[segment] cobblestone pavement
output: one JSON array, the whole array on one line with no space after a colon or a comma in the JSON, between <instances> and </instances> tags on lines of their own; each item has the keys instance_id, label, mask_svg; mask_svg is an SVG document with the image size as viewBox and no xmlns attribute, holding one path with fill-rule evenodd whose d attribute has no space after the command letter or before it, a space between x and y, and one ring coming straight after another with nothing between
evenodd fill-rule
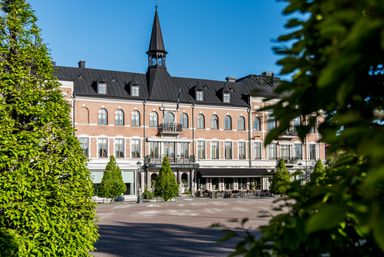
<instances>
[{"instance_id":1,"label":"cobblestone pavement","mask_svg":"<svg viewBox=\"0 0 384 257\"><path fill-rule=\"evenodd\" d=\"M217 242L224 234L221 229L209 227L215 223L220 223L232 228L238 228L240 224L232 220L248 217L249 221L245 224L246 228L256 233L257 227L267 223L269 218L260 216L270 213L273 200L269 198L253 199L198 199L180 198L173 202L149 202L141 204L131 203L100 204L97 209L100 229L100 238L96 245L97 250L91 253L96 257L149 257L153 256L176 257L189 256L193 257L214 256L227 256L233 249L236 239L222 243Z\"/></svg>"}]
</instances>

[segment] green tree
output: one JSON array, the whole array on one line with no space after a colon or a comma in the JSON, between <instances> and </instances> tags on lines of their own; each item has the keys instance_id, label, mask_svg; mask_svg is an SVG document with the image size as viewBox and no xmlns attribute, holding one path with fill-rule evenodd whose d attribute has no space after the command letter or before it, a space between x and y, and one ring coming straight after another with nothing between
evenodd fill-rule
<instances>
[{"instance_id":1,"label":"green tree","mask_svg":"<svg viewBox=\"0 0 384 257\"><path fill-rule=\"evenodd\" d=\"M272 218L268 225L261 229L261 237L256 239L250 236L239 243L235 253L240 253L249 256L384 256L384 147L384 98L383 94L384 78L383 58L384 54L384 5L382 0L337 1L331 0L286 0L287 4L283 14L292 15L286 25L290 32L279 37L281 45L274 50L284 56L279 62L282 67L281 73L286 76L291 76L291 80L282 82L277 91L281 96L281 101L273 105L272 110L279 122L279 126L270 132L265 143L268 143L289 128L289 122L299 115L306 118L306 124L297 130L302 141L318 117L321 141L329 145L329 152L334 154L334 161L329 165L323 182L318 185L292 186L287 190L289 211Z\"/></svg>"},{"instance_id":2,"label":"green tree","mask_svg":"<svg viewBox=\"0 0 384 257\"><path fill-rule=\"evenodd\" d=\"M155 196L163 198L165 202L166 201L177 196L179 187L177 183L176 179L172 171L168 158L165 156L163 160L161 169L160 170L159 174L156 179L156 182L154 188L154 192Z\"/></svg>"},{"instance_id":3,"label":"green tree","mask_svg":"<svg viewBox=\"0 0 384 257\"><path fill-rule=\"evenodd\" d=\"M70 118L70 106L63 98L48 51L40 36L40 32L36 24L36 18L29 4L22 0L0 0L0 201L0 256L87 256L98 237L96 221L95 204L92 200L93 188L89 171L86 166L87 161L74 134Z\"/></svg>"},{"instance_id":4,"label":"green tree","mask_svg":"<svg viewBox=\"0 0 384 257\"><path fill-rule=\"evenodd\" d=\"M101 184L100 185L98 192L98 196L101 197L111 198L111 202L113 202L114 198L121 195L126 191L126 187L124 182L122 176L121 170L117 164L114 156L111 156L109 161L104 172Z\"/></svg>"},{"instance_id":5,"label":"green tree","mask_svg":"<svg viewBox=\"0 0 384 257\"><path fill-rule=\"evenodd\" d=\"M273 177L270 189L271 192L275 194L284 194L286 191L289 185L290 181L290 176L288 171L284 162L284 160L280 159L275 173Z\"/></svg>"},{"instance_id":6,"label":"green tree","mask_svg":"<svg viewBox=\"0 0 384 257\"><path fill-rule=\"evenodd\" d=\"M325 169L325 168L321 160L318 160L316 163L312 173L311 172L310 179L312 184L318 184L325 179L325 174L326 176Z\"/></svg>"}]
</instances>

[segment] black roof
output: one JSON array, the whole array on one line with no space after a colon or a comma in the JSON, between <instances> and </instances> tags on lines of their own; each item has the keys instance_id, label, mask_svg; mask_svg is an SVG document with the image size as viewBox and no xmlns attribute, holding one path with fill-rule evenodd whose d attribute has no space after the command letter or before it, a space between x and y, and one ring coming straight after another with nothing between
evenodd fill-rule
<instances>
[{"instance_id":1,"label":"black roof","mask_svg":"<svg viewBox=\"0 0 384 257\"><path fill-rule=\"evenodd\" d=\"M279 83L279 79L273 77L273 83L271 77L262 75L250 75L232 82L190 78L178 77L171 76L164 67L150 67L146 74L85 68L56 66L56 75L60 81L74 81L74 96L83 96L117 98L177 102L180 89L181 90L179 103L198 103L211 105L248 106L249 95L259 96L269 98L273 98L277 96L272 91ZM101 95L97 93L97 82L104 82L108 83L106 95ZM130 89L132 85L139 85L139 97L130 95ZM197 90L203 91L203 102L196 101L195 94ZM223 92L228 92L231 94L230 103L223 103Z\"/></svg>"},{"instance_id":2,"label":"black roof","mask_svg":"<svg viewBox=\"0 0 384 257\"><path fill-rule=\"evenodd\" d=\"M161 30L160 23L158 15L157 8L156 8L154 20L152 30L150 42L149 49L147 53L149 54L150 53L158 52L167 53L165 49L162 35Z\"/></svg>"}]
</instances>

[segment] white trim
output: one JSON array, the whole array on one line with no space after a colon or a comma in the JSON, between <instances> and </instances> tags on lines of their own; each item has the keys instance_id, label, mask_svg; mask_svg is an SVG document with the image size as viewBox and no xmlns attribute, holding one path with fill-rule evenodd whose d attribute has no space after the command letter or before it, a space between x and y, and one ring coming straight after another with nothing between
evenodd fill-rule
<instances>
[{"instance_id":1,"label":"white trim","mask_svg":"<svg viewBox=\"0 0 384 257\"><path fill-rule=\"evenodd\" d=\"M191 139L179 138L166 138L152 137L148 137L147 140L147 142L176 142L187 143L191 143L192 141ZM202 140L206 140L204 139L199 139ZM197 138L196 140L198 140Z\"/></svg>"}]
</instances>

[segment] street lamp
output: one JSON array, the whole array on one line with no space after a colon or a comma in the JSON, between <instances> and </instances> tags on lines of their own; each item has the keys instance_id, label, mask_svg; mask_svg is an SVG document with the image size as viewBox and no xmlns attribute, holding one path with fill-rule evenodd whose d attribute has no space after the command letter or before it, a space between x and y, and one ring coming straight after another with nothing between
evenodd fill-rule
<instances>
[{"instance_id":1,"label":"street lamp","mask_svg":"<svg viewBox=\"0 0 384 257\"><path fill-rule=\"evenodd\" d=\"M136 180L137 197L137 203L143 203L143 201L140 191L141 191L140 188L139 183L140 179L139 179L141 167L141 162L139 161L135 164L137 165Z\"/></svg>"}]
</instances>

